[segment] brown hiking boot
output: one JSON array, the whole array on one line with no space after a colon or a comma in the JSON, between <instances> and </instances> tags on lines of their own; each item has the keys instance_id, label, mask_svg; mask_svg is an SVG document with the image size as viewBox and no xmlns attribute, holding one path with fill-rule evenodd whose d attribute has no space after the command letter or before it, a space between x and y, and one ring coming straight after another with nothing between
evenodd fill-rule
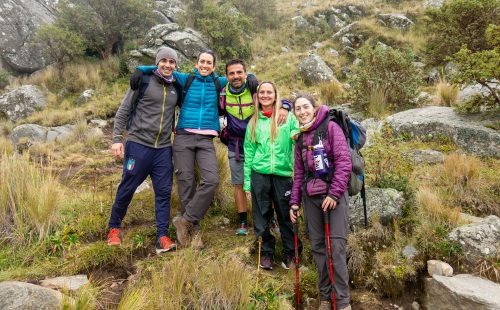
<instances>
[{"instance_id":1,"label":"brown hiking boot","mask_svg":"<svg viewBox=\"0 0 500 310\"><path fill-rule=\"evenodd\" d=\"M177 239L182 247L189 247L189 246L191 242L191 233L193 228L193 224L186 220L183 216L178 216L180 217L175 218L173 222L173 224L176 228Z\"/></svg>"},{"instance_id":2,"label":"brown hiking boot","mask_svg":"<svg viewBox=\"0 0 500 310\"><path fill-rule=\"evenodd\" d=\"M200 230L196 230L198 231L194 231L192 241L192 247L196 250L201 250L204 248L204 244L202 240L202 234Z\"/></svg>"}]
</instances>

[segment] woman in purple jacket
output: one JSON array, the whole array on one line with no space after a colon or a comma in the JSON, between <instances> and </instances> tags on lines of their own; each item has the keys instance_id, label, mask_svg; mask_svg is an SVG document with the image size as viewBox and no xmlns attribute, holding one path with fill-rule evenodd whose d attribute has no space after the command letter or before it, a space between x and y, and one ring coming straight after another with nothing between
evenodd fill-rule
<instances>
[{"instance_id":1,"label":"woman in purple jacket","mask_svg":"<svg viewBox=\"0 0 500 310\"><path fill-rule=\"evenodd\" d=\"M336 301L337 309L351 309L350 304L349 283L346 256L346 248L348 228L348 195L347 186L351 170L351 164L349 148L342 130L335 122L329 120L327 106L317 104L312 96L305 94L300 94L295 100L293 106L294 112L300 124L300 129L302 133L295 146L294 159L294 178L290 203L291 207L290 214L292 222L296 222L296 216L300 215L299 207L303 201L307 222L307 226L313 254L318 268L318 283L321 301L320 309L332 309L332 287L330 281L328 255L326 241L324 213L328 213L330 232L331 255L333 259L334 279L333 289ZM324 128L325 132L319 132L318 128ZM324 121L329 123L320 126Z\"/></svg>"}]
</instances>

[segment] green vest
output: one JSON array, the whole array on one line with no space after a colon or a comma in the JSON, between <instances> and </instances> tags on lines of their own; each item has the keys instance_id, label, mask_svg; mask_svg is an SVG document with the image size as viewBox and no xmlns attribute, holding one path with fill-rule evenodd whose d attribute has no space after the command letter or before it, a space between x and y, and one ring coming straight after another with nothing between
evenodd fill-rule
<instances>
[{"instance_id":1,"label":"green vest","mask_svg":"<svg viewBox=\"0 0 500 310\"><path fill-rule=\"evenodd\" d=\"M225 91L225 109L227 113L236 118L243 120L253 115L254 111L254 105L252 95L249 88L247 86L241 94L236 95L231 93L226 86Z\"/></svg>"}]
</instances>

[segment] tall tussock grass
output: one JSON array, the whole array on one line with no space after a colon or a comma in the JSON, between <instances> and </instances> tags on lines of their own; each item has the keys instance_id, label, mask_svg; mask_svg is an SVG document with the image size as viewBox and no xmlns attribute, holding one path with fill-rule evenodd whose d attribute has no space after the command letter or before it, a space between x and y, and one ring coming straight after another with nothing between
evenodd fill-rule
<instances>
[{"instance_id":1,"label":"tall tussock grass","mask_svg":"<svg viewBox=\"0 0 500 310\"><path fill-rule=\"evenodd\" d=\"M58 183L52 174L30 162L27 155L19 155L15 154L11 156L4 155L0 159L0 227L3 232L9 232L9 234L3 234L17 243L29 243L32 241L42 240L48 236L52 227L57 219L59 203L62 196Z\"/></svg>"},{"instance_id":2,"label":"tall tussock grass","mask_svg":"<svg viewBox=\"0 0 500 310\"><path fill-rule=\"evenodd\" d=\"M459 91L457 86L449 83L445 79L441 79L436 85L436 103L440 105L449 106L451 106L456 103L458 96Z\"/></svg>"},{"instance_id":3,"label":"tall tussock grass","mask_svg":"<svg viewBox=\"0 0 500 310\"><path fill-rule=\"evenodd\" d=\"M123 296L118 309L247 309L250 305L252 285L250 274L245 268L244 264L236 260L216 260L212 257L202 256L199 252L187 249L176 253L160 268L152 271L130 286Z\"/></svg>"},{"instance_id":4,"label":"tall tussock grass","mask_svg":"<svg viewBox=\"0 0 500 310\"><path fill-rule=\"evenodd\" d=\"M337 80L333 80L329 82L324 82L320 83L319 88L320 93L322 101L329 105L338 105L342 104L345 95L345 91L341 83Z\"/></svg>"}]
</instances>

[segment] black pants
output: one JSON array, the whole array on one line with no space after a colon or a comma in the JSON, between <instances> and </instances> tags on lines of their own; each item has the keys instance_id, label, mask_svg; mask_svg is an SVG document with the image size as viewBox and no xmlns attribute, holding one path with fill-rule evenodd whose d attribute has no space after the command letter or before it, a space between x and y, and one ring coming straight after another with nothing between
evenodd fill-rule
<instances>
[{"instance_id":1,"label":"black pants","mask_svg":"<svg viewBox=\"0 0 500 310\"><path fill-rule=\"evenodd\" d=\"M254 231L256 238L262 235L262 240L261 255L273 257L275 249L275 238L270 232L269 223L273 215L273 208L272 204L274 201L274 211L276 211L283 247L283 259L294 256L294 242L293 225L290 219L289 212L290 209L289 202L292 184L292 178L274 175L260 174L252 170L251 177L252 211L254 226ZM302 244L299 239L299 252L302 252Z\"/></svg>"}]
</instances>

